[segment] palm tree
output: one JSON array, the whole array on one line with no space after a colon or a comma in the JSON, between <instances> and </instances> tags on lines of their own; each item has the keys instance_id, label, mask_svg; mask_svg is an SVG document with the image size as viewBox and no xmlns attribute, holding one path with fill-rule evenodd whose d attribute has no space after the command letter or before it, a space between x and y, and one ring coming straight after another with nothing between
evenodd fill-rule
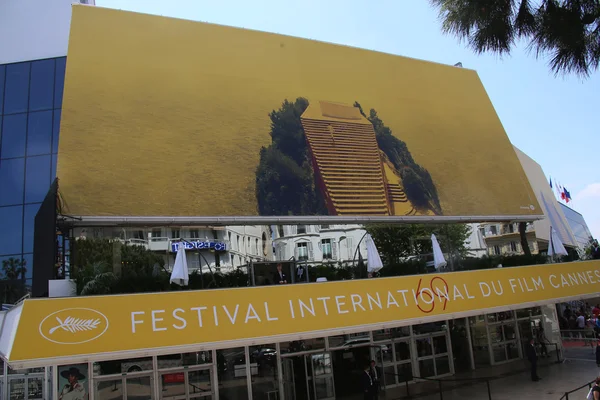
<instances>
[{"instance_id":1,"label":"palm tree","mask_svg":"<svg viewBox=\"0 0 600 400\"><path fill-rule=\"evenodd\" d=\"M590 72L597 70L600 63L600 1L595 0L430 0L433 6L439 10L443 31L466 41L471 48L478 53L493 52L500 54L508 54L518 40L529 40L529 47L538 56L550 54L550 67L555 74L573 73L583 76L588 76Z\"/></svg>"},{"instance_id":2,"label":"palm tree","mask_svg":"<svg viewBox=\"0 0 600 400\"><path fill-rule=\"evenodd\" d=\"M10 258L2 261L2 277L4 285L4 291L3 302L11 304L21 298L25 293L25 277L27 269L26 266L26 260L14 258Z\"/></svg>"}]
</instances>

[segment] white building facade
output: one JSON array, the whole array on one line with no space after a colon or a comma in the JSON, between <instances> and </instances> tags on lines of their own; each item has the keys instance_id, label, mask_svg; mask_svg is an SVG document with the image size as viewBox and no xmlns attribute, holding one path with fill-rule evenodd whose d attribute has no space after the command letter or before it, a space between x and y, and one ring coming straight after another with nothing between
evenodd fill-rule
<instances>
[{"instance_id":1,"label":"white building facade","mask_svg":"<svg viewBox=\"0 0 600 400\"><path fill-rule=\"evenodd\" d=\"M129 245L139 245L164 256L166 269L171 270L174 264L176 253L180 245L185 246L189 271L201 270L208 273L209 267L214 272L227 272L239 267L247 265L252 261L271 261L273 257L271 234L271 229L267 226L232 226L196 227L192 226L178 227L130 228L76 228L73 233L76 240L83 240L89 238L100 238L115 239Z\"/></svg>"},{"instance_id":2,"label":"white building facade","mask_svg":"<svg viewBox=\"0 0 600 400\"><path fill-rule=\"evenodd\" d=\"M273 244L275 259L282 261L294 259L299 262L303 262L309 265L329 264L348 265L359 262L359 255L367 262L367 251L365 238L366 230L360 225L282 225L273 227Z\"/></svg>"}]
</instances>

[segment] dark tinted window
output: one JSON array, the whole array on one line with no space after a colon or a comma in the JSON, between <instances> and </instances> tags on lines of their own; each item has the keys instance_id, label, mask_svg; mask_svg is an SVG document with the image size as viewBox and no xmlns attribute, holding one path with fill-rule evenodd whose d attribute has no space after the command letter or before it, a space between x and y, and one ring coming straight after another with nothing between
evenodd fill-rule
<instances>
[{"instance_id":1,"label":"dark tinted window","mask_svg":"<svg viewBox=\"0 0 600 400\"><path fill-rule=\"evenodd\" d=\"M22 258L25 260L26 264L25 266L26 270L25 276L26 280L26 285L31 286L32 282L33 262L33 254L24 254Z\"/></svg>"},{"instance_id":2,"label":"dark tinted window","mask_svg":"<svg viewBox=\"0 0 600 400\"><path fill-rule=\"evenodd\" d=\"M59 136L59 132L61 115L61 110L59 109L54 111L53 129L52 138L52 152L54 153L58 153Z\"/></svg>"},{"instance_id":3,"label":"dark tinted window","mask_svg":"<svg viewBox=\"0 0 600 400\"><path fill-rule=\"evenodd\" d=\"M29 107L30 111L34 111L52 109L53 105L54 83L54 59L43 60L32 62L31 67L30 92L29 99Z\"/></svg>"},{"instance_id":4,"label":"dark tinted window","mask_svg":"<svg viewBox=\"0 0 600 400\"><path fill-rule=\"evenodd\" d=\"M57 155L55 154L53 154L51 160L51 182L53 182L56 177L57 161Z\"/></svg>"},{"instance_id":5,"label":"dark tinted window","mask_svg":"<svg viewBox=\"0 0 600 400\"><path fill-rule=\"evenodd\" d=\"M23 252L27 253L29 252L33 252L34 230L34 220L37 213L40 207L40 203L35 204L31 204L25 205L24 210L23 236Z\"/></svg>"},{"instance_id":6,"label":"dark tinted window","mask_svg":"<svg viewBox=\"0 0 600 400\"><path fill-rule=\"evenodd\" d=\"M4 93L5 73L5 67L4 65L0 65L0 114L4 113L3 112L3 105Z\"/></svg>"},{"instance_id":7,"label":"dark tinted window","mask_svg":"<svg viewBox=\"0 0 600 400\"><path fill-rule=\"evenodd\" d=\"M27 114L17 114L13 115L5 115L3 119L1 149L0 158L6 158L21 157L25 156L26 130Z\"/></svg>"},{"instance_id":8,"label":"dark tinted window","mask_svg":"<svg viewBox=\"0 0 600 400\"><path fill-rule=\"evenodd\" d=\"M51 156L49 155L44 156L28 157L26 163L25 197L25 202L28 203L42 202L44 199L49 189L51 172Z\"/></svg>"},{"instance_id":9,"label":"dark tinted window","mask_svg":"<svg viewBox=\"0 0 600 400\"><path fill-rule=\"evenodd\" d=\"M56 59L55 87L54 96L54 108L62 108L62 101L64 85L65 72L66 62L66 57Z\"/></svg>"},{"instance_id":10,"label":"dark tinted window","mask_svg":"<svg viewBox=\"0 0 600 400\"><path fill-rule=\"evenodd\" d=\"M51 154L52 131L53 126L52 123L52 118L53 110L48 111L30 112L27 128L28 133L27 140L27 156L32 156L36 155Z\"/></svg>"},{"instance_id":11,"label":"dark tinted window","mask_svg":"<svg viewBox=\"0 0 600 400\"><path fill-rule=\"evenodd\" d=\"M14 159L8 159L0 161L0 206L22 204L23 200L25 158L16 158Z\"/></svg>"},{"instance_id":12,"label":"dark tinted window","mask_svg":"<svg viewBox=\"0 0 600 400\"><path fill-rule=\"evenodd\" d=\"M4 105L4 114L26 112L28 107L28 106L30 63L6 64L5 92Z\"/></svg>"},{"instance_id":13,"label":"dark tinted window","mask_svg":"<svg viewBox=\"0 0 600 400\"><path fill-rule=\"evenodd\" d=\"M0 255L21 254L22 234L22 206L15 206L11 207L0 207L0 221L2 221L2 229L0 229Z\"/></svg>"}]
</instances>

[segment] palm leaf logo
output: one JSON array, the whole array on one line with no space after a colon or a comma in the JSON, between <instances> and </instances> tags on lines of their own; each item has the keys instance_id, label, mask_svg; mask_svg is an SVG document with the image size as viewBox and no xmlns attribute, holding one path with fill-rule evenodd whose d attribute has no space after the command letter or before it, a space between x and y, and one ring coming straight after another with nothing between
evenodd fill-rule
<instances>
[{"instance_id":1,"label":"palm leaf logo","mask_svg":"<svg viewBox=\"0 0 600 400\"><path fill-rule=\"evenodd\" d=\"M59 317L55 317L58 323L58 324L49 330L49 334L52 335L56 331L60 329L72 333L82 332L86 331L90 331L98 328L100 323L100 319L86 319L74 318L68 315L63 322Z\"/></svg>"}]
</instances>

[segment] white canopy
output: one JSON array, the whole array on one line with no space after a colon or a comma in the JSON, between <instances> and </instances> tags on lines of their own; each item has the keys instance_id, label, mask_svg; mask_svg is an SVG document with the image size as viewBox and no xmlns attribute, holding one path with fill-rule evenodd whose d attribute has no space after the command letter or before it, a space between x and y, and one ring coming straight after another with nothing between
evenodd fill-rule
<instances>
[{"instance_id":1,"label":"white canopy","mask_svg":"<svg viewBox=\"0 0 600 400\"><path fill-rule=\"evenodd\" d=\"M550 231L551 229L548 251L548 256L553 257L551 256L558 255L566 255L568 254L565 248L556 231L551 226Z\"/></svg>"},{"instance_id":2,"label":"white canopy","mask_svg":"<svg viewBox=\"0 0 600 400\"><path fill-rule=\"evenodd\" d=\"M182 286L187 286L189 281L189 274L186 255L183 243L181 243L178 247L177 253L173 269L170 278L170 282Z\"/></svg>"},{"instance_id":3,"label":"white canopy","mask_svg":"<svg viewBox=\"0 0 600 400\"><path fill-rule=\"evenodd\" d=\"M447 264L440 246L436 237L433 233L431 237L433 251L434 265L435 269L438 269L446 266Z\"/></svg>"},{"instance_id":4,"label":"white canopy","mask_svg":"<svg viewBox=\"0 0 600 400\"><path fill-rule=\"evenodd\" d=\"M383 266L381 259L375 244L370 234L366 234L367 256L367 264L368 262L367 271L373 273L379 271Z\"/></svg>"}]
</instances>

